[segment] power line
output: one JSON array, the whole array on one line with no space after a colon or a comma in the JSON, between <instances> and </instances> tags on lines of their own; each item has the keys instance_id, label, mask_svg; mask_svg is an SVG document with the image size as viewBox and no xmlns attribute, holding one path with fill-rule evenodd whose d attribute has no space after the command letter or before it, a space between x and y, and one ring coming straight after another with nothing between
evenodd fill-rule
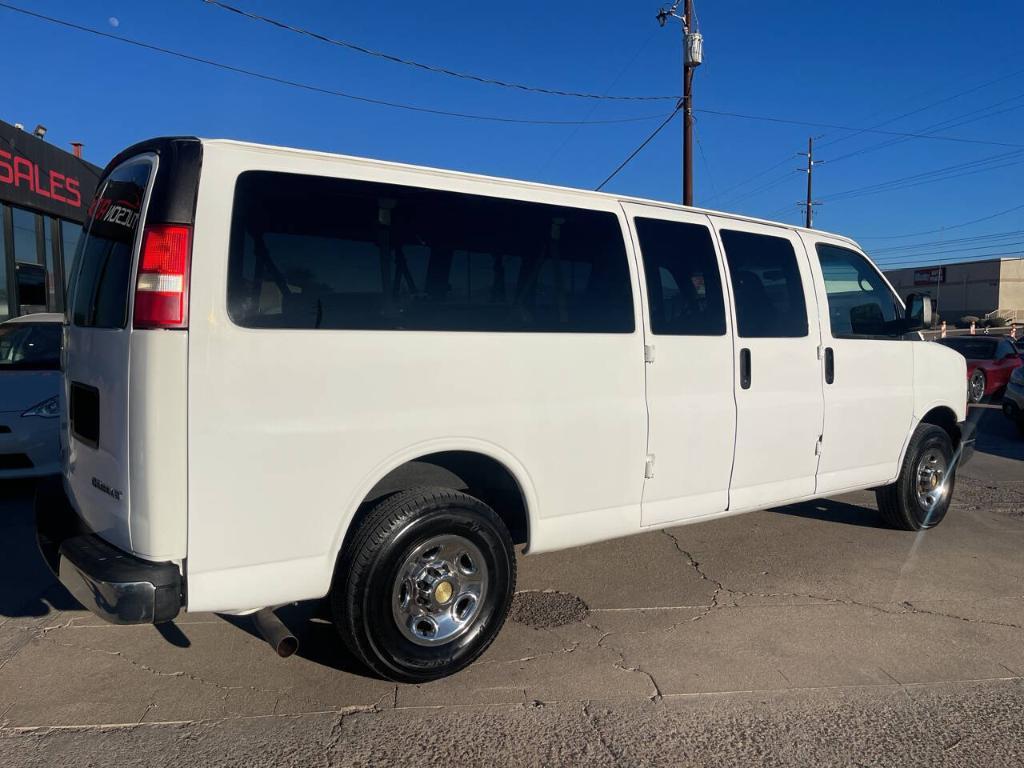
<instances>
[{"instance_id":1,"label":"power line","mask_svg":"<svg viewBox=\"0 0 1024 768\"><path fill-rule=\"evenodd\" d=\"M886 254L924 249L936 246L942 246L972 242L996 240L1024 235L1024 229L1017 229L1003 232L949 239L927 241L904 245L872 249L872 254Z\"/></svg>"},{"instance_id":2,"label":"power line","mask_svg":"<svg viewBox=\"0 0 1024 768\"><path fill-rule=\"evenodd\" d=\"M415 112L482 121L512 124L541 125L605 125L647 121L664 117L665 113L628 118L588 120L527 119L469 113L430 108L358 95L326 88L250 70L148 43L48 16L0 1L1 8L35 18L48 23L106 38L137 47L238 74L299 89L375 105Z\"/></svg>"},{"instance_id":3,"label":"power line","mask_svg":"<svg viewBox=\"0 0 1024 768\"><path fill-rule=\"evenodd\" d=\"M960 126L999 115L1022 108L1024 105L1018 105L986 114L980 114L999 106L1023 98L1024 94L1019 94L1008 99L958 115L928 126L921 131L926 135L933 137L938 131ZM907 137L899 137L857 149L832 159L833 163L907 141Z\"/></svg>"},{"instance_id":4,"label":"power line","mask_svg":"<svg viewBox=\"0 0 1024 768\"><path fill-rule=\"evenodd\" d=\"M793 160L794 155L791 153L782 160L755 174L754 175L715 194L709 199L713 199L722 195L726 195L731 191L739 188L766 175L772 171Z\"/></svg>"},{"instance_id":5,"label":"power line","mask_svg":"<svg viewBox=\"0 0 1024 768\"><path fill-rule=\"evenodd\" d=\"M277 28L314 39L321 42L392 62L434 73L479 83L528 92L565 97L599 100L634 101L676 101L679 96L659 96L613 95L561 90L522 84L449 69L445 67L423 63L335 38L233 6L219 0L202 0L204 3Z\"/></svg>"},{"instance_id":6,"label":"power line","mask_svg":"<svg viewBox=\"0 0 1024 768\"><path fill-rule=\"evenodd\" d=\"M610 91L635 62L646 50L658 30L651 30L641 46L637 50L608 85L605 92ZM543 174L554 159L561 151L573 141L581 126L575 126L562 141L546 159L538 171L538 175ZM602 105L601 101L595 101L590 107L583 119L590 119Z\"/></svg>"},{"instance_id":7,"label":"power line","mask_svg":"<svg viewBox=\"0 0 1024 768\"><path fill-rule=\"evenodd\" d=\"M916 254L898 254L876 259L877 263L896 263L935 256L944 256L949 254L966 253L977 251L1005 248L1010 248L1015 246L1024 245L1024 240L1018 240L1003 243L991 244L978 246L936 250L931 250L926 253ZM971 258L983 256L988 254L976 254Z\"/></svg>"},{"instance_id":8,"label":"power line","mask_svg":"<svg viewBox=\"0 0 1024 768\"><path fill-rule=\"evenodd\" d=\"M1006 215L1020 210L1024 210L1024 203L993 214L952 225L937 228L918 232L889 235L862 236L857 240L875 240L882 239L886 240L907 238L928 235L966 227Z\"/></svg>"},{"instance_id":9,"label":"power line","mask_svg":"<svg viewBox=\"0 0 1024 768\"><path fill-rule=\"evenodd\" d=\"M939 259L932 259L924 257L921 262L913 263L885 265L887 264L878 264L884 271L889 271L899 269L915 268L925 266L933 266L946 265L960 263L975 263L990 260L1013 257L1019 258L1024 257L1024 252L1018 250L1006 252L979 255L974 257L966 258L953 256Z\"/></svg>"},{"instance_id":10,"label":"power line","mask_svg":"<svg viewBox=\"0 0 1024 768\"><path fill-rule=\"evenodd\" d=\"M875 129L854 127L830 123L824 123L775 117L706 109L697 109L693 111L707 114L751 120L829 129L856 131L909 138L917 138L975 144L1016 148L1024 148L1024 144L998 142L960 137L944 136L916 133L889 131Z\"/></svg>"},{"instance_id":11,"label":"power line","mask_svg":"<svg viewBox=\"0 0 1024 768\"><path fill-rule=\"evenodd\" d=\"M670 123L672 119L682 108L682 102L680 101L672 112L646 139L595 188L595 191L599 191L621 171L634 158Z\"/></svg>"},{"instance_id":12,"label":"power line","mask_svg":"<svg viewBox=\"0 0 1024 768\"><path fill-rule=\"evenodd\" d=\"M1016 151L974 160L920 173L826 195L822 198L832 200L849 198L906 188L960 177L980 172L1016 165L1020 162L997 162L1024 155L1024 151ZM955 171L964 171L961 173L952 173Z\"/></svg>"},{"instance_id":13,"label":"power line","mask_svg":"<svg viewBox=\"0 0 1024 768\"><path fill-rule=\"evenodd\" d=\"M694 134L699 151L713 192L716 192L716 187L711 169L707 159L701 139L696 125L694 125Z\"/></svg>"},{"instance_id":14,"label":"power line","mask_svg":"<svg viewBox=\"0 0 1024 768\"><path fill-rule=\"evenodd\" d=\"M889 119L871 126L871 128L880 128L884 126L919 113L977 91L1024 73L1024 68L985 82L976 86L943 98L939 100ZM825 142L820 146L827 146L854 138L865 131L859 130L854 133Z\"/></svg>"}]
</instances>

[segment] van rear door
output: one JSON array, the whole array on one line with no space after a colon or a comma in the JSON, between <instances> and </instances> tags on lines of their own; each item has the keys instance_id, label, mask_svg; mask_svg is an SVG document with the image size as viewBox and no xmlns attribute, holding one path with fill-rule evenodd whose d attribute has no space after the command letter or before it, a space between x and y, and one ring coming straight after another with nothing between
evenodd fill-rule
<instances>
[{"instance_id":1,"label":"van rear door","mask_svg":"<svg viewBox=\"0 0 1024 768\"><path fill-rule=\"evenodd\" d=\"M69 323L65 364L69 426L67 479L73 502L87 524L110 542L126 550L131 550L128 440L129 357L131 329L128 315L134 263L140 240L145 205L158 160L152 153L133 157L113 170L99 187L90 212L69 297Z\"/></svg>"},{"instance_id":2,"label":"van rear door","mask_svg":"<svg viewBox=\"0 0 1024 768\"><path fill-rule=\"evenodd\" d=\"M152 560L181 560L186 549L187 477L188 269L202 146L197 139L158 139L127 149L107 167L91 207L69 292L64 381L68 417L65 485L72 503L88 526L118 548Z\"/></svg>"}]
</instances>

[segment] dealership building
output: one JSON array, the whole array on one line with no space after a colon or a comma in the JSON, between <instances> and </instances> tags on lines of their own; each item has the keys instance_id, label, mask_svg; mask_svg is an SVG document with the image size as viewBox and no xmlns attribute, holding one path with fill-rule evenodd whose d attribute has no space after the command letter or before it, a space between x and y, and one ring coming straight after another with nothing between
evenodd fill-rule
<instances>
[{"instance_id":1,"label":"dealership building","mask_svg":"<svg viewBox=\"0 0 1024 768\"><path fill-rule=\"evenodd\" d=\"M33 133L0 120L0 321L19 315L45 311L60 312L64 310L65 293L73 256L101 170L73 153L66 152L44 141L45 130L40 126Z\"/></svg>"},{"instance_id":2,"label":"dealership building","mask_svg":"<svg viewBox=\"0 0 1024 768\"><path fill-rule=\"evenodd\" d=\"M912 292L926 294L932 298L942 319L952 323L964 316L971 315L981 318L993 312L1013 319L1018 323L1024 323L1024 257L981 260L926 267L891 270L884 273L902 297Z\"/></svg>"}]
</instances>

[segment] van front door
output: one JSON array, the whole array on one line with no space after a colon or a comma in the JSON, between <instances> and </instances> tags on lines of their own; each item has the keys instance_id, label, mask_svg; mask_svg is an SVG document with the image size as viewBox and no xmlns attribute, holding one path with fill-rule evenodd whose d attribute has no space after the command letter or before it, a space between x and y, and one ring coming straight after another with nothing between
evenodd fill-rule
<instances>
[{"instance_id":1,"label":"van front door","mask_svg":"<svg viewBox=\"0 0 1024 768\"><path fill-rule=\"evenodd\" d=\"M726 307L721 264L708 216L649 206L626 204L624 208L631 227L645 286L646 391L649 419L648 462L642 508L642 524L646 526L716 514L727 510L736 421L731 323Z\"/></svg>"},{"instance_id":2,"label":"van front door","mask_svg":"<svg viewBox=\"0 0 1024 768\"><path fill-rule=\"evenodd\" d=\"M729 271L734 310L736 383L734 388L737 411L736 444L730 489L730 510L739 511L758 509L814 494L823 418L822 369L818 354L820 341L816 299L807 255L797 235L789 229L713 217Z\"/></svg>"},{"instance_id":3,"label":"van front door","mask_svg":"<svg viewBox=\"0 0 1024 768\"><path fill-rule=\"evenodd\" d=\"M914 342L904 339L899 319L903 311L896 296L877 269L865 257L842 242L803 233L809 258L821 266L815 271L820 308L825 364L823 382L825 413L822 449L817 480L817 493L826 493L890 482L898 472L901 453L912 423L914 407Z\"/></svg>"}]
</instances>

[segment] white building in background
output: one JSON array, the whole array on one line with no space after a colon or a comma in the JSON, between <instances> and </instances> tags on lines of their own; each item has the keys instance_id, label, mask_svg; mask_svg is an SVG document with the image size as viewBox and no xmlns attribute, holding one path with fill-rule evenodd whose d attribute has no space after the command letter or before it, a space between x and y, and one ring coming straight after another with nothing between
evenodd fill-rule
<instances>
[{"instance_id":1,"label":"white building in background","mask_svg":"<svg viewBox=\"0 0 1024 768\"><path fill-rule=\"evenodd\" d=\"M887 271L886 276L903 298L910 292L925 293L934 299L942 319L953 322L966 315L982 317L997 310L1002 314L1016 318L1017 322L1024 322L1024 256L964 262L933 266L906 268Z\"/></svg>"}]
</instances>

